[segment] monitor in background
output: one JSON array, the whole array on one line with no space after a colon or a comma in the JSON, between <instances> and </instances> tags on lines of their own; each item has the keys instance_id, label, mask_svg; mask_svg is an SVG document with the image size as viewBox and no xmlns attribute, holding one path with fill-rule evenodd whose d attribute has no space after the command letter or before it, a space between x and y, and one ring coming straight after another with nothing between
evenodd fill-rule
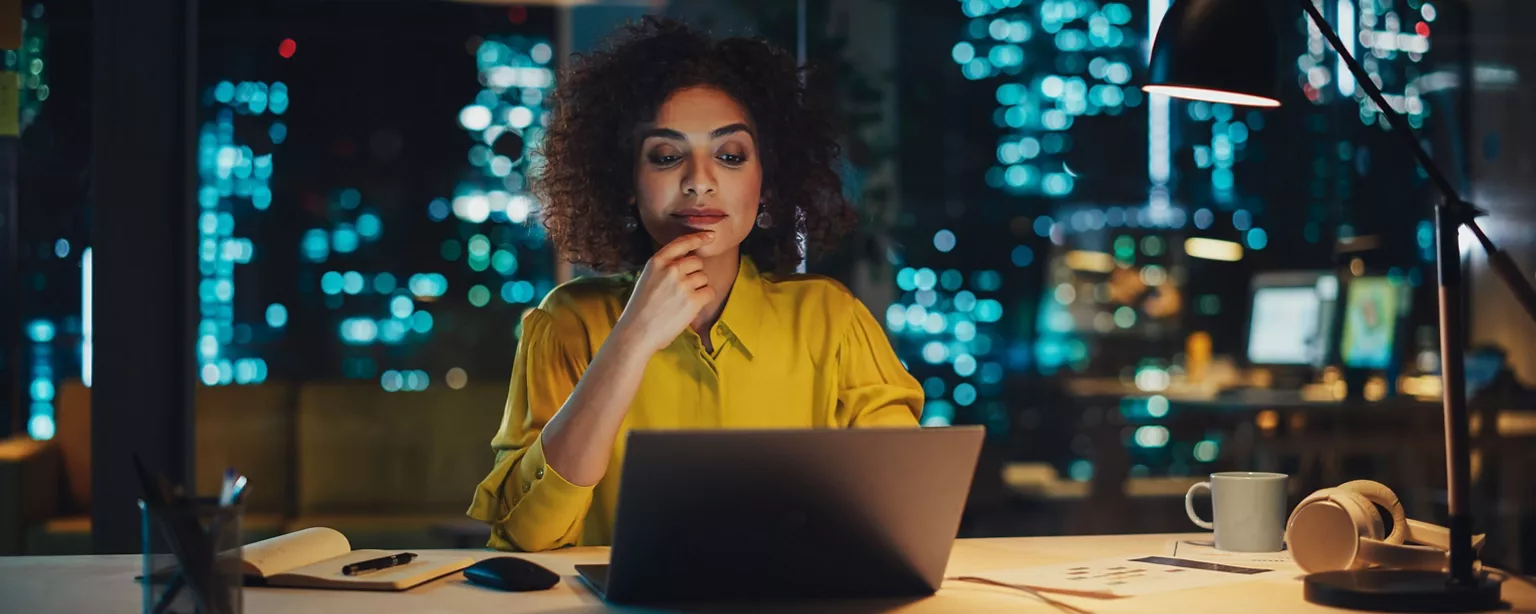
<instances>
[{"instance_id":1,"label":"monitor in background","mask_svg":"<svg viewBox=\"0 0 1536 614\"><path fill-rule=\"evenodd\" d=\"M1349 282L1341 345L1341 358L1346 367L1364 369L1386 369L1392 364L1395 354L1398 320L1406 313L1408 300L1400 282L1384 277L1358 277Z\"/></svg>"},{"instance_id":2,"label":"monitor in background","mask_svg":"<svg viewBox=\"0 0 1536 614\"><path fill-rule=\"evenodd\" d=\"M1276 272L1259 274L1254 277L1247 352L1248 362L1255 365L1272 366L1319 367L1326 361L1338 289L1337 278L1330 272Z\"/></svg>"},{"instance_id":3,"label":"monitor in background","mask_svg":"<svg viewBox=\"0 0 1536 614\"><path fill-rule=\"evenodd\" d=\"M1259 288L1253 292L1253 315L1250 326L1248 355L1251 363L1258 364L1305 365L1314 363L1314 352L1310 346L1315 335L1322 304L1313 288Z\"/></svg>"}]
</instances>

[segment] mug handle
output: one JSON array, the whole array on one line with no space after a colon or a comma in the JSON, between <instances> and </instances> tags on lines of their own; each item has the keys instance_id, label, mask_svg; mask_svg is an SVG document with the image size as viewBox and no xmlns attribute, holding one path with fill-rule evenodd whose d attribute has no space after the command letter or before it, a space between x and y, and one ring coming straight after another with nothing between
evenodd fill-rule
<instances>
[{"instance_id":1,"label":"mug handle","mask_svg":"<svg viewBox=\"0 0 1536 614\"><path fill-rule=\"evenodd\" d=\"M1201 482L1191 486L1185 496L1185 507L1187 515L1192 522L1203 529L1210 530L1214 529L1213 523L1202 519L1194 511L1192 503L1196 490L1203 488L1209 492L1211 488L1210 482Z\"/></svg>"}]
</instances>

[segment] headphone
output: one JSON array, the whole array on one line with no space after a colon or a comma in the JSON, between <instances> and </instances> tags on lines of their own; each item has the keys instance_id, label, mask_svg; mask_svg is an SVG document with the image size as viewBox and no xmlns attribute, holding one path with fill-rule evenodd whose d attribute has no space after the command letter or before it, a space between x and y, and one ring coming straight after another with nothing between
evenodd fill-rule
<instances>
[{"instance_id":1,"label":"headphone","mask_svg":"<svg viewBox=\"0 0 1536 614\"><path fill-rule=\"evenodd\" d=\"M1312 493L1295 508L1287 522L1285 538L1296 564L1308 573L1339 570L1354 570L1377 566L1386 568L1440 571L1448 568L1450 532L1447 528L1406 518L1399 497L1383 484L1366 480L1358 480ZM1485 541L1485 535L1473 535L1473 549L1480 549ZM1387 510L1391 523L1389 527L1377 507Z\"/></svg>"}]
</instances>

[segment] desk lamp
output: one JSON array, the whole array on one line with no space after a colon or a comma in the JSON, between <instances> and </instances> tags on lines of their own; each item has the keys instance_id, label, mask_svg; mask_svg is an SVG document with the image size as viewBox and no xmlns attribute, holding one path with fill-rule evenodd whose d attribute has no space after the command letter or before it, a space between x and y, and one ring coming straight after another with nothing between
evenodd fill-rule
<instances>
[{"instance_id":1,"label":"desk lamp","mask_svg":"<svg viewBox=\"0 0 1536 614\"><path fill-rule=\"evenodd\" d=\"M1529 316L1536 320L1536 292L1507 255L1496 247L1474 221L1485 213L1461 198L1421 144L1406 120L1388 104L1379 88L1348 49L1311 0L1297 1L1381 112L1437 188L1443 199L1435 207L1440 329L1450 531L1449 571L1425 571L1374 569L1323 572L1307 575L1304 581L1304 596L1309 602L1343 608L1380 611L1458 612L1496 609L1501 606L1500 583L1475 569L1470 503L1469 432L1463 349L1466 345L1458 232L1465 225L1486 252L1492 269L1512 291ZM1259 107L1280 107L1277 34L1265 2L1258 0L1175 0L1162 20L1150 62L1150 80L1144 91L1181 98Z\"/></svg>"}]
</instances>

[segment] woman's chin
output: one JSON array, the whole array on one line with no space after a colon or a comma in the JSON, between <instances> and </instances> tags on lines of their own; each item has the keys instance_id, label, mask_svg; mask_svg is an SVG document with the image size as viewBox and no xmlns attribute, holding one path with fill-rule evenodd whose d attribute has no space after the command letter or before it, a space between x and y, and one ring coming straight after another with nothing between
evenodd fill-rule
<instances>
[{"instance_id":1,"label":"woman's chin","mask_svg":"<svg viewBox=\"0 0 1536 614\"><path fill-rule=\"evenodd\" d=\"M709 258L732 253L736 253L739 243L727 241L722 242L722 239L717 238L715 242L709 244L702 247L694 252L697 256L704 258Z\"/></svg>"}]
</instances>

